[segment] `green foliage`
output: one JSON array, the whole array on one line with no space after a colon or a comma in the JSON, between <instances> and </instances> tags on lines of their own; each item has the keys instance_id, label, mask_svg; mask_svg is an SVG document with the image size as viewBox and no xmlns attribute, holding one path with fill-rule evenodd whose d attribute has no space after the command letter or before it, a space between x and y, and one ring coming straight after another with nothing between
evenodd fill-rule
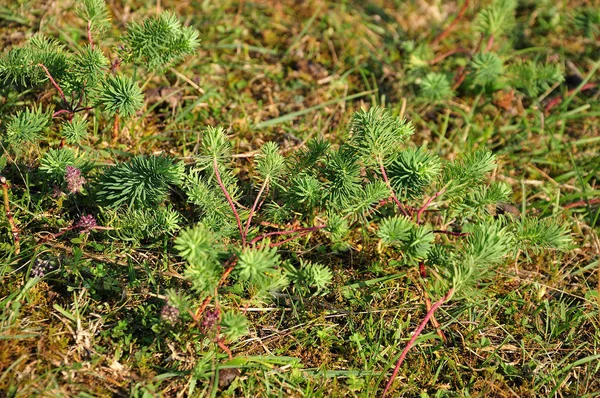
<instances>
[{"instance_id":1,"label":"green foliage","mask_svg":"<svg viewBox=\"0 0 600 398\"><path fill-rule=\"evenodd\" d=\"M141 108L144 100L144 96L139 87L131 78L120 75L112 75L103 81L101 86L96 94L96 105L101 105L105 107L107 111L113 114L118 114L124 117L130 117Z\"/></svg>"},{"instance_id":2,"label":"green foliage","mask_svg":"<svg viewBox=\"0 0 600 398\"><path fill-rule=\"evenodd\" d=\"M261 149L261 153L257 159L256 167L261 179L268 182L268 181L276 179L280 176L284 169L285 160L283 156L278 152L279 148L277 144L273 142L266 142Z\"/></svg>"},{"instance_id":3,"label":"green foliage","mask_svg":"<svg viewBox=\"0 0 600 398\"><path fill-rule=\"evenodd\" d=\"M220 276L220 261L221 251L217 242L217 237L214 232L210 230L200 223L194 227L183 230L175 240L175 248L179 253L188 263L184 273L187 278L192 282L192 286L197 293L203 296L213 293Z\"/></svg>"},{"instance_id":4,"label":"green foliage","mask_svg":"<svg viewBox=\"0 0 600 398\"><path fill-rule=\"evenodd\" d=\"M315 176L307 174L300 174L300 175L292 177L289 183L290 186L286 193L287 202L293 207L299 210L305 210L309 213L323 202L323 193L324 187L320 181Z\"/></svg>"},{"instance_id":5,"label":"green foliage","mask_svg":"<svg viewBox=\"0 0 600 398\"><path fill-rule=\"evenodd\" d=\"M377 205L390 197L390 190L386 184L382 181L376 181L365 184L354 199L352 204L348 207L344 213L349 213L356 216L360 216L364 217L367 213L374 211Z\"/></svg>"},{"instance_id":6,"label":"green foliage","mask_svg":"<svg viewBox=\"0 0 600 398\"><path fill-rule=\"evenodd\" d=\"M109 61L98 46L92 47L91 45L87 45L75 53L69 60L69 74L66 79L62 82L63 88L66 94L85 92L86 94L90 95L92 90L98 89L100 83L105 77L105 72L108 66ZM119 91L121 94L112 93L112 95L126 95L125 91ZM114 90L124 90L123 88L119 89L113 87ZM107 90L106 85L103 90ZM122 81L121 84L126 84Z\"/></svg>"},{"instance_id":7,"label":"green foliage","mask_svg":"<svg viewBox=\"0 0 600 398\"><path fill-rule=\"evenodd\" d=\"M104 224L114 229L108 233L116 239L128 242L153 241L163 237L173 235L180 229L181 219L181 215L174 209L167 207L159 207L154 209L149 209L143 208L139 209L133 208L109 209L104 209L104 214L106 221Z\"/></svg>"},{"instance_id":8,"label":"green foliage","mask_svg":"<svg viewBox=\"0 0 600 398\"><path fill-rule=\"evenodd\" d=\"M82 19L89 22L91 24L91 28L100 31L106 30L110 25L110 17L108 9L104 0L79 0L76 11L78 16Z\"/></svg>"},{"instance_id":9,"label":"green foliage","mask_svg":"<svg viewBox=\"0 0 600 398\"><path fill-rule=\"evenodd\" d=\"M223 219L225 219L230 216L229 210L229 206L221 192L210 179L205 177L200 170L191 170L189 174L186 174L183 185L185 191L189 202L197 206L200 211L206 215L214 214Z\"/></svg>"},{"instance_id":10,"label":"green foliage","mask_svg":"<svg viewBox=\"0 0 600 398\"><path fill-rule=\"evenodd\" d=\"M171 185L180 185L183 180L183 163L175 163L172 159L161 156L136 156L131 161L119 164L108 169L101 178L97 195L102 202L111 207L117 207L123 205L127 205L135 207L148 207L155 206L163 202L166 198Z\"/></svg>"},{"instance_id":11,"label":"green foliage","mask_svg":"<svg viewBox=\"0 0 600 398\"><path fill-rule=\"evenodd\" d=\"M60 149L50 149L45 153L40 161L40 165L39 170L47 175L48 178L55 182L61 182L64 180L67 166L73 166L79 169L88 170L90 167L87 161L83 157L79 156L72 150L68 148L62 148Z\"/></svg>"},{"instance_id":12,"label":"green foliage","mask_svg":"<svg viewBox=\"0 0 600 398\"><path fill-rule=\"evenodd\" d=\"M126 45L125 56L131 58L137 63L142 63L152 70L157 69L164 69L177 62L181 61L185 56L193 54L199 45L198 32L190 27L183 27L175 15L165 11L157 16L148 18L140 22L133 22L128 25L127 32L123 39Z\"/></svg>"},{"instance_id":13,"label":"green foliage","mask_svg":"<svg viewBox=\"0 0 600 398\"><path fill-rule=\"evenodd\" d=\"M495 157L492 152L486 149L480 149L470 153L465 154L453 162L448 164L444 167L443 178L443 183L447 186L446 193L451 194L458 195L462 193L467 189L471 189L475 188L483 182L487 174L497 167Z\"/></svg>"},{"instance_id":14,"label":"green foliage","mask_svg":"<svg viewBox=\"0 0 600 398\"><path fill-rule=\"evenodd\" d=\"M472 58L471 65L473 76L473 83L484 86L488 85L492 85L497 82L504 72L503 62L497 54L492 52L478 52Z\"/></svg>"},{"instance_id":15,"label":"green foliage","mask_svg":"<svg viewBox=\"0 0 600 398\"><path fill-rule=\"evenodd\" d=\"M247 281L251 284L256 285L263 285L276 274L276 269L280 264L280 259L276 248L270 248L267 244L259 247L249 248L243 248L238 257L238 263L236 267L236 274L238 279L242 281Z\"/></svg>"},{"instance_id":16,"label":"green foliage","mask_svg":"<svg viewBox=\"0 0 600 398\"><path fill-rule=\"evenodd\" d=\"M347 251L350 247L349 243L346 241L350 231L349 223L348 220L341 215L333 211L327 212L327 225L325 232L329 237L332 244L332 249L337 252L338 251L342 252Z\"/></svg>"},{"instance_id":17,"label":"green foliage","mask_svg":"<svg viewBox=\"0 0 600 398\"><path fill-rule=\"evenodd\" d=\"M494 0L492 4L482 9L478 15L477 15L475 23L478 30L489 36L499 36L502 34L511 30L515 23L515 11L518 4L516 0Z\"/></svg>"},{"instance_id":18,"label":"green foliage","mask_svg":"<svg viewBox=\"0 0 600 398\"><path fill-rule=\"evenodd\" d=\"M500 203L508 203L512 190L506 184L493 182L489 185L485 185L474 189L469 189L462 198L457 198L453 205L453 213L459 217L468 218L474 215L488 214L491 206L495 207Z\"/></svg>"},{"instance_id":19,"label":"green foliage","mask_svg":"<svg viewBox=\"0 0 600 398\"><path fill-rule=\"evenodd\" d=\"M208 156L212 159L223 160L221 159L230 157L231 145L223 128L215 128L209 125L206 129L202 138L201 153Z\"/></svg>"},{"instance_id":20,"label":"green foliage","mask_svg":"<svg viewBox=\"0 0 600 398\"><path fill-rule=\"evenodd\" d=\"M40 65L44 65L55 79L61 79L65 74L67 70L69 61L69 57L64 48L61 44L40 34L36 34L22 47L16 47L5 53L0 58L0 81L7 85L14 85L24 87L34 87L49 80L47 75Z\"/></svg>"},{"instance_id":21,"label":"green foliage","mask_svg":"<svg viewBox=\"0 0 600 398\"><path fill-rule=\"evenodd\" d=\"M389 166L388 173L392 186L397 193L405 197L411 198L415 198L422 195L427 187L437 178L441 171L441 163L439 158L429 152L422 146L417 148L409 148L400 152L394 161Z\"/></svg>"},{"instance_id":22,"label":"green foliage","mask_svg":"<svg viewBox=\"0 0 600 398\"><path fill-rule=\"evenodd\" d=\"M541 219L527 216L521 219L516 225L515 231L517 244L519 249L526 252L531 252L535 254L539 254L543 251L548 250L552 250L565 251L571 248L573 244L571 235L565 227L554 220L549 218Z\"/></svg>"},{"instance_id":23,"label":"green foliage","mask_svg":"<svg viewBox=\"0 0 600 398\"><path fill-rule=\"evenodd\" d=\"M221 321L221 330L225 337L229 341L234 341L248 334L248 323L247 318L243 315L236 312L231 311L223 314Z\"/></svg>"},{"instance_id":24,"label":"green foliage","mask_svg":"<svg viewBox=\"0 0 600 398\"><path fill-rule=\"evenodd\" d=\"M6 50L0 57L0 126L5 152L0 161L11 212L22 247L18 255L10 218L0 214L1 288L6 332L1 365L12 370L0 379L0 389L13 395L20 385L13 375L41 374L25 386L32 397L64 387L64 379L85 380L97 369L134 397L185 390L187 395L292 394L381 396L382 376L396 354L388 348L411 337L409 327L422 317L428 297L432 303L452 290L461 303L445 303L436 315L450 343L461 333L467 350L485 353L487 384L468 372L482 363L477 358L454 356L456 377L436 379L456 396L489 395L516 384L522 394L583 396L597 381L584 358L593 349L594 325L585 316L586 329L569 317L595 302L596 292L586 286L592 268L575 263L590 256L591 243L574 253L547 255L549 250L570 250L574 238L587 242L597 224L594 161L593 119L598 109L592 89L570 96L560 107L550 108L573 84L550 91L561 79L562 65L575 66L584 77L594 73L596 16L591 7L569 10L548 0L522 3L494 0L468 6L464 15L406 31L404 11L420 7L347 7L347 2L333 2L306 23L306 7L290 1L278 11L276 28L260 25L272 20L268 7L231 7L215 2L178 3L178 11L199 11L187 17L211 44L198 56L165 74L169 67L197 49L196 33L169 14L154 15L154 6L124 2L109 13L104 0L66 2L47 13L31 10L27 1L19 0L0 8ZM446 357L442 340L413 355L418 366L400 368L400 378L415 382L393 384L389 396L428 395ZM514 367L501 358L513 336L536 344L525 362L517 349ZM520 218L498 215L497 204L523 199ZM36 329L48 330L50 355L39 349L33 365L28 355L36 350ZM307 360L315 368L334 368L325 384L298 367ZM131 6L137 21L128 26L124 18L110 28L109 16ZM557 338L566 347L578 347L577 367L568 367L569 350L554 350ZM137 121L144 101L139 88L160 94ZM71 344L63 330L88 331L82 344ZM561 185L528 184L543 171ZM93 359L80 370L90 351L112 361L110 369ZM39 28L59 42L41 36L16 44ZM525 258L538 261L526 275L518 263ZM579 296L576 303L566 303L556 289ZM82 19L75 24L56 16L68 16L74 8ZM573 238L561 220L576 220ZM59 372L52 371L54 357L65 358ZM66 389L77 396L85 383L75 383ZM111 395L101 385L86 395ZM82 231L82 221L96 221L97 227ZM506 170L497 170L496 158L484 146L492 148ZM545 358L544 377L538 377L539 358ZM297 150L289 137L303 141L314 136ZM155 153L169 153L174 159L155 160ZM510 333L505 339L490 333L501 329ZM515 12L525 28L514 30ZM256 157L234 154L232 150L257 153ZM590 36L574 40L569 30ZM256 335L240 343L250 328ZM472 16L482 9L474 29ZM129 373L140 376L129 386ZM39 64L47 65L52 82Z\"/></svg>"},{"instance_id":25,"label":"green foliage","mask_svg":"<svg viewBox=\"0 0 600 398\"><path fill-rule=\"evenodd\" d=\"M562 71L557 65L551 64L542 65L532 61L518 62L511 65L509 69L510 81L514 87L522 91L530 97L535 97L546 91L552 86L563 81L564 79Z\"/></svg>"},{"instance_id":26,"label":"green foliage","mask_svg":"<svg viewBox=\"0 0 600 398\"><path fill-rule=\"evenodd\" d=\"M399 250L404 257L407 263L412 264L417 262L426 258L432 247L434 240L434 236L432 232L428 227L417 225L406 217L394 216L382 220L377 234L380 239L380 244L384 246L390 246Z\"/></svg>"},{"instance_id":27,"label":"green foliage","mask_svg":"<svg viewBox=\"0 0 600 398\"><path fill-rule=\"evenodd\" d=\"M600 35L600 8L596 7L577 7L575 10L574 23L575 27L583 32L585 36L591 39L596 38Z\"/></svg>"},{"instance_id":28,"label":"green foliage","mask_svg":"<svg viewBox=\"0 0 600 398\"><path fill-rule=\"evenodd\" d=\"M360 174L361 172L361 167L356 156L350 151L346 149L340 149L336 151L330 152L325 162L325 166L322 172L326 181L325 185L328 195L327 199L333 208L341 210L346 209L351 206L352 199L360 192L362 179Z\"/></svg>"},{"instance_id":29,"label":"green foliage","mask_svg":"<svg viewBox=\"0 0 600 398\"><path fill-rule=\"evenodd\" d=\"M326 293L326 288L332 283L333 275L330 269L325 265L300 259L300 267L289 267L289 277L296 291L302 294L306 294L312 291L317 295Z\"/></svg>"},{"instance_id":30,"label":"green foliage","mask_svg":"<svg viewBox=\"0 0 600 398\"><path fill-rule=\"evenodd\" d=\"M43 111L42 107L36 106L23 110L19 110L10 117L6 125L6 130L5 139L8 144L15 146L27 143L35 143L42 138L42 132L51 124L51 113Z\"/></svg>"},{"instance_id":31,"label":"green foliage","mask_svg":"<svg viewBox=\"0 0 600 398\"><path fill-rule=\"evenodd\" d=\"M449 99L453 96L453 92L451 84L449 80L445 74L433 72L429 72L426 76L422 78L419 84L420 89L419 93L422 98L433 103L439 103Z\"/></svg>"},{"instance_id":32,"label":"green foliage","mask_svg":"<svg viewBox=\"0 0 600 398\"><path fill-rule=\"evenodd\" d=\"M80 115L76 115L73 119L62 124L62 129L61 133L65 140L69 144L78 144L88 136L88 124L87 120Z\"/></svg>"},{"instance_id":33,"label":"green foliage","mask_svg":"<svg viewBox=\"0 0 600 398\"><path fill-rule=\"evenodd\" d=\"M486 219L485 221L474 225L467 229L468 234L465 240L465 247L463 255L468 262L480 267L486 267L498 264L510 252L514 250L514 244L515 240L508 227L500 220L491 221Z\"/></svg>"},{"instance_id":34,"label":"green foliage","mask_svg":"<svg viewBox=\"0 0 600 398\"><path fill-rule=\"evenodd\" d=\"M350 139L348 144L359 153L361 160L367 164L379 164L380 160L389 158L396 153L398 146L402 144L406 139L414 133L414 129L411 123L405 120L401 120L389 115L388 110L375 106L366 111L362 110L355 113L350 124Z\"/></svg>"},{"instance_id":35,"label":"green foliage","mask_svg":"<svg viewBox=\"0 0 600 398\"><path fill-rule=\"evenodd\" d=\"M288 158L287 166L291 175L296 175L316 167L325 157L329 150L331 145L330 142L320 139L315 139L313 138L307 142L305 148L301 148Z\"/></svg>"}]
</instances>

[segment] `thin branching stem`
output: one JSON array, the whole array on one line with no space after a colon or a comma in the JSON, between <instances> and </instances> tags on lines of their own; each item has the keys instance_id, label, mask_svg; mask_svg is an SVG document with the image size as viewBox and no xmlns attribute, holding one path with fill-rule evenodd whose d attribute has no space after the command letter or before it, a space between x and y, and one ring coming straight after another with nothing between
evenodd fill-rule
<instances>
[{"instance_id":1,"label":"thin branching stem","mask_svg":"<svg viewBox=\"0 0 600 398\"><path fill-rule=\"evenodd\" d=\"M471 50L464 48L454 48L436 57L431 61L430 60L430 65L433 65L443 60L452 55L459 53L467 54L471 52Z\"/></svg>"},{"instance_id":2,"label":"thin branching stem","mask_svg":"<svg viewBox=\"0 0 600 398\"><path fill-rule=\"evenodd\" d=\"M406 345L399 358L397 362L394 370L382 393L382 398L384 398L396 377L401 366L409 350L412 346L418 337L421 333L431 317L433 316L434 312L452 296L454 292L454 288L451 288L444 297L432 305L430 309L421 323L413 333L412 337Z\"/></svg>"},{"instance_id":3,"label":"thin branching stem","mask_svg":"<svg viewBox=\"0 0 600 398\"><path fill-rule=\"evenodd\" d=\"M434 200L445 192L445 187L430 197L420 209L418 210L417 215L417 224L421 224L421 218L423 214Z\"/></svg>"},{"instance_id":4,"label":"thin branching stem","mask_svg":"<svg viewBox=\"0 0 600 398\"><path fill-rule=\"evenodd\" d=\"M436 37L432 43L432 46L436 46L439 42L449 35L449 34L459 21L461 20L465 13L467 9L469 4L469 0L465 0L465 1L462 7L454 20Z\"/></svg>"},{"instance_id":5,"label":"thin branching stem","mask_svg":"<svg viewBox=\"0 0 600 398\"><path fill-rule=\"evenodd\" d=\"M490 51L493 45L494 41L494 36L492 33L489 38L486 45L486 51Z\"/></svg>"},{"instance_id":6,"label":"thin branching stem","mask_svg":"<svg viewBox=\"0 0 600 398\"><path fill-rule=\"evenodd\" d=\"M237 224L242 240L242 245L245 246L246 244L244 232L238 212L232 199L222 181L218 167L217 157L213 157L213 166L216 178L219 185L229 204L236 219Z\"/></svg>"},{"instance_id":7,"label":"thin branching stem","mask_svg":"<svg viewBox=\"0 0 600 398\"><path fill-rule=\"evenodd\" d=\"M73 116L71 111L66 109L62 109L57 111L52 114L52 118L56 118L61 115L66 113L68 116L69 117Z\"/></svg>"},{"instance_id":8,"label":"thin branching stem","mask_svg":"<svg viewBox=\"0 0 600 398\"><path fill-rule=\"evenodd\" d=\"M56 81L54 79L45 65L41 63L37 64L37 65L43 69L54 87L56 88L63 101L68 104L65 96L63 91Z\"/></svg>"},{"instance_id":9,"label":"thin branching stem","mask_svg":"<svg viewBox=\"0 0 600 398\"><path fill-rule=\"evenodd\" d=\"M91 21L90 19L87 23L87 32L88 40L92 49L94 49L94 43L92 38L91 27Z\"/></svg>"},{"instance_id":10,"label":"thin branching stem","mask_svg":"<svg viewBox=\"0 0 600 398\"><path fill-rule=\"evenodd\" d=\"M392 197L392 198L400 210L405 216L409 216L409 214L405 207L398 199L394 190L391 185L387 176L383 162L380 158L379 161L380 170L382 174L384 181L390 190Z\"/></svg>"},{"instance_id":11,"label":"thin branching stem","mask_svg":"<svg viewBox=\"0 0 600 398\"><path fill-rule=\"evenodd\" d=\"M247 236L250 226L252 218L256 211L260 201L260 199L268 183L268 179L265 179L260 189L258 194L255 199L253 206L250 211L250 212L242 235L244 243Z\"/></svg>"}]
</instances>

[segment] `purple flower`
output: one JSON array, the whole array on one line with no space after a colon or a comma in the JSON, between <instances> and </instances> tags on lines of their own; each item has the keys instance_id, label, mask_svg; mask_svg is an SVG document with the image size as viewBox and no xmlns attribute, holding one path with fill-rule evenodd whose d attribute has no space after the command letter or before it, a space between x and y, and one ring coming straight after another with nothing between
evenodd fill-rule
<instances>
[{"instance_id":1,"label":"purple flower","mask_svg":"<svg viewBox=\"0 0 600 398\"><path fill-rule=\"evenodd\" d=\"M210 310L205 313L204 318L202 322L202 328L204 329L205 333L209 330L212 329L216 322L218 321L219 317L219 313L217 310L213 311L210 311Z\"/></svg>"},{"instance_id":2,"label":"purple flower","mask_svg":"<svg viewBox=\"0 0 600 398\"><path fill-rule=\"evenodd\" d=\"M162 309L161 314L161 318L168 322L172 324L176 323L179 319L179 313L180 315L179 309L175 307L168 304L166 304Z\"/></svg>"},{"instance_id":3,"label":"purple flower","mask_svg":"<svg viewBox=\"0 0 600 398\"><path fill-rule=\"evenodd\" d=\"M71 193L76 193L82 190L83 186L86 182L85 178L81 174L81 170L75 167L68 165L66 168L65 176L65 180L67 184L68 191Z\"/></svg>"},{"instance_id":4,"label":"purple flower","mask_svg":"<svg viewBox=\"0 0 600 398\"><path fill-rule=\"evenodd\" d=\"M97 227L97 222L93 215L85 215L80 218L78 222L76 223L75 228L81 229L81 232L88 232L93 229Z\"/></svg>"},{"instance_id":5,"label":"purple flower","mask_svg":"<svg viewBox=\"0 0 600 398\"><path fill-rule=\"evenodd\" d=\"M30 272L30 276L36 278L41 278L45 276L45 274L52 270L52 266L48 260L43 260L39 258L36 258L35 262L31 268Z\"/></svg>"}]
</instances>

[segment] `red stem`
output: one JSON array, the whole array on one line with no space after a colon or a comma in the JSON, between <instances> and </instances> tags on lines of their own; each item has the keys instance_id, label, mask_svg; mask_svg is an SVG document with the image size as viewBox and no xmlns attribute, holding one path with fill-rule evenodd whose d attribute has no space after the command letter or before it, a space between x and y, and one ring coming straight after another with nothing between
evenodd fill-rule
<instances>
[{"instance_id":1,"label":"red stem","mask_svg":"<svg viewBox=\"0 0 600 398\"><path fill-rule=\"evenodd\" d=\"M382 398L384 398L396 377L399 370L409 350L412 346L425 327L429 320L433 315L435 311L451 297L454 292L454 288L451 288L444 297L435 303L427 313L425 317L421 323L418 327L414 332L412 337L405 347L400 356L397 362L394 370L382 393Z\"/></svg>"},{"instance_id":2,"label":"red stem","mask_svg":"<svg viewBox=\"0 0 600 398\"><path fill-rule=\"evenodd\" d=\"M430 60L430 65L433 65L456 53L463 53L467 54L471 52L471 50L464 48L456 48L451 50L450 50L438 56L431 61Z\"/></svg>"},{"instance_id":3,"label":"red stem","mask_svg":"<svg viewBox=\"0 0 600 398\"><path fill-rule=\"evenodd\" d=\"M87 30L88 40L92 49L94 49L94 44L92 39L91 26L91 19L87 24Z\"/></svg>"},{"instance_id":4,"label":"red stem","mask_svg":"<svg viewBox=\"0 0 600 398\"><path fill-rule=\"evenodd\" d=\"M488 40L486 47L486 51L490 51L493 45L494 41L494 35L491 35Z\"/></svg>"},{"instance_id":5,"label":"red stem","mask_svg":"<svg viewBox=\"0 0 600 398\"><path fill-rule=\"evenodd\" d=\"M578 207L585 206L593 204L600 203L600 198L593 198L589 200L584 200L571 203L563 206L564 209L568 209Z\"/></svg>"},{"instance_id":6,"label":"red stem","mask_svg":"<svg viewBox=\"0 0 600 398\"><path fill-rule=\"evenodd\" d=\"M253 206L251 210L243 232L243 242L246 239L253 215L254 215L258 206L260 198L265 189L267 185L267 180L265 180L261 187L257 196L255 199Z\"/></svg>"},{"instance_id":7,"label":"red stem","mask_svg":"<svg viewBox=\"0 0 600 398\"><path fill-rule=\"evenodd\" d=\"M390 190L392 197L392 198L400 210L404 215L408 217L409 215L406 209L401 203L398 199L388 179L382 160L380 158L379 162L380 170L382 174L384 181Z\"/></svg>"},{"instance_id":8,"label":"red stem","mask_svg":"<svg viewBox=\"0 0 600 398\"><path fill-rule=\"evenodd\" d=\"M445 188L443 188L443 189L438 192L437 192L427 200L425 204L418 210L417 217L417 224L420 224L422 215L426 210L432 202L434 200L439 196L445 192Z\"/></svg>"},{"instance_id":9,"label":"red stem","mask_svg":"<svg viewBox=\"0 0 600 398\"><path fill-rule=\"evenodd\" d=\"M43 68L47 76L53 85L58 91L63 101L67 102L64 93L52 76L46 66L41 63L40 63L36 65L42 68Z\"/></svg>"},{"instance_id":10,"label":"red stem","mask_svg":"<svg viewBox=\"0 0 600 398\"><path fill-rule=\"evenodd\" d=\"M436 45L447 36L450 32L462 18L467 9L469 4L469 0L465 0L465 2L459 12L457 16L444 30L441 34L437 36L435 40L432 42L432 46Z\"/></svg>"},{"instance_id":11,"label":"red stem","mask_svg":"<svg viewBox=\"0 0 600 398\"><path fill-rule=\"evenodd\" d=\"M226 346L222 340L218 339L217 342L218 346L224 351L226 352L230 360L233 359L232 353L230 349Z\"/></svg>"},{"instance_id":12,"label":"red stem","mask_svg":"<svg viewBox=\"0 0 600 398\"><path fill-rule=\"evenodd\" d=\"M563 99L564 98L558 97L552 100L546 105L545 110L547 112L557 105L561 103ZM583 91L595 88L598 85L594 83L587 83L582 87L580 91ZM576 89L569 90L566 95L567 96L571 95L578 89L574 88Z\"/></svg>"},{"instance_id":13,"label":"red stem","mask_svg":"<svg viewBox=\"0 0 600 398\"><path fill-rule=\"evenodd\" d=\"M63 109L58 111L57 111L53 113L52 117L55 118L65 113L66 113L70 116L68 116L69 118L72 114L71 110Z\"/></svg>"},{"instance_id":14,"label":"red stem","mask_svg":"<svg viewBox=\"0 0 600 398\"><path fill-rule=\"evenodd\" d=\"M242 246L246 246L246 240L244 232L239 215L236 208L234 203L228 192L221 179L220 173L218 169L218 165L216 157L213 160L213 166L218 183L228 202L232 210L235 217L242 240Z\"/></svg>"}]
</instances>

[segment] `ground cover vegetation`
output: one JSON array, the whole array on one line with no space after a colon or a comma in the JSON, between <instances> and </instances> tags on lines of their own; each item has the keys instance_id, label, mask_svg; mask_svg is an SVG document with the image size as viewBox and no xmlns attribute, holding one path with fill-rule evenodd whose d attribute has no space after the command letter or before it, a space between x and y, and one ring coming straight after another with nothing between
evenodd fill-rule
<instances>
[{"instance_id":1,"label":"ground cover vegetation","mask_svg":"<svg viewBox=\"0 0 600 398\"><path fill-rule=\"evenodd\" d=\"M0 2L0 130L3 209L0 224L0 395L8 397L45 396L422 396L596 396L600 391L600 289L598 88L600 5L587 2L513 1L452 2L200 1L20 1Z\"/></svg>"}]
</instances>

